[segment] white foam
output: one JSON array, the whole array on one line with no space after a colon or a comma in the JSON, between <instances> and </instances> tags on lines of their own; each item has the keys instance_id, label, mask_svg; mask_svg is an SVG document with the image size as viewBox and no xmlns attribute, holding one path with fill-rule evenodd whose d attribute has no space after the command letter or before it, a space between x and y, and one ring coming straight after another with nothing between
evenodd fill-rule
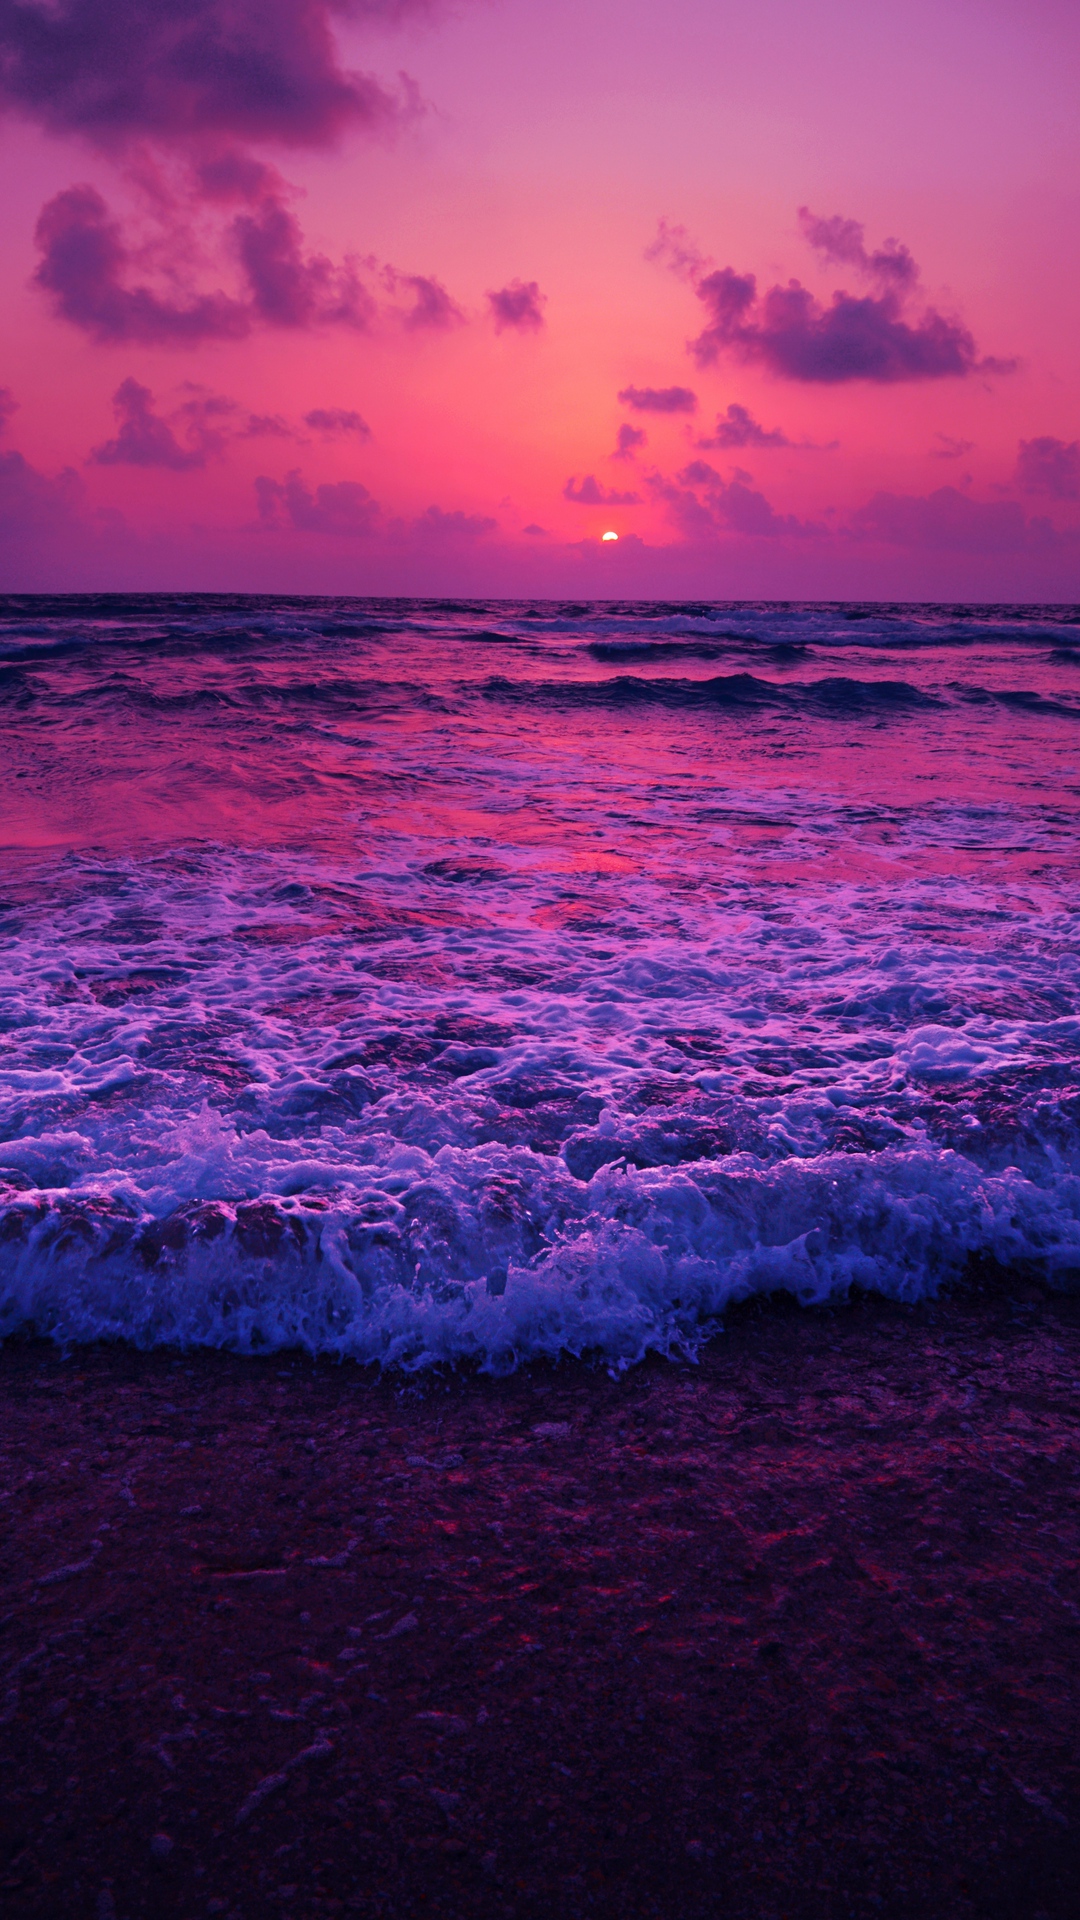
<instances>
[{"instance_id":1,"label":"white foam","mask_svg":"<svg viewBox=\"0 0 1080 1920\"><path fill-rule=\"evenodd\" d=\"M356 1184L287 1200L276 1181L243 1241L244 1210L224 1206L218 1237L146 1252L142 1235L151 1217L120 1213L117 1194L23 1194L11 1211L31 1219L24 1241L7 1238L0 1253L0 1333L31 1329L64 1343L121 1338L138 1344L216 1345L247 1353L290 1347L412 1369L466 1359L499 1373L534 1358L591 1352L620 1367L650 1352L693 1354L732 1302L781 1291L807 1306L845 1297L853 1286L901 1301L930 1297L977 1256L1069 1288L1080 1284L1080 1178L1071 1174L1039 1187L1013 1168L987 1176L959 1154L929 1150L826 1156L765 1166L749 1154L655 1171L605 1165L588 1184L528 1149L443 1149L433 1158L397 1145ZM222 1165L220 1141L207 1168L184 1162L186 1190L214 1187ZM238 1141L228 1151L240 1159L250 1150Z\"/></svg>"}]
</instances>

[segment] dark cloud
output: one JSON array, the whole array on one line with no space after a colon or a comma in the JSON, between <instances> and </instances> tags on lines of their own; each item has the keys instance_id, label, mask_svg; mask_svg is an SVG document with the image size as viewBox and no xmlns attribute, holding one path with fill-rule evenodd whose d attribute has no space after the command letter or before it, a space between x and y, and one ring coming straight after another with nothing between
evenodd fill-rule
<instances>
[{"instance_id":1,"label":"dark cloud","mask_svg":"<svg viewBox=\"0 0 1080 1920\"><path fill-rule=\"evenodd\" d=\"M497 529L497 521L489 516L467 514L459 509L447 511L433 504L413 522L412 533L424 543L471 542Z\"/></svg>"},{"instance_id":2,"label":"dark cloud","mask_svg":"<svg viewBox=\"0 0 1080 1920\"><path fill-rule=\"evenodd\" d=\"M681 386L675 386L659 389L628 386L618 393L618 400L635 411L668 414L692 413L697 408L697 398L693 391Z\"/></svg>"},{"instance_id":3,"label":"dark cloud","mask_svg":"<svg viewBox=\"0 0 1080 1920\"><path fill-rule=\"evenodd\" d=\"M394 18L405 7L336 0L47 0L2 0L0 7L0 101L56 132L77 133L107 149L147 140L158 143L203 142L215 136L299 146L325 146L351 127L382 127L398 117L402 107L375 78L343 69L331 29L334 15Z\"/></svg>"},{"instance_id":4,"label":"dark cloud","mask_svg":"<svg viewBox=\"0 0 1080 1920\"><path fill-rule=\"evenodd\" d=\"M1027 441L1020 440L1016 469L1016 482L1025 492L1045 494L1063 501L1080 498L1080 441L1068 443L1052 436L1040 436Z\"/></svg>"},{"instance_id":5,"label":"dark cloud","mask_svg":"<svg viewBox=\"0 0 1080 1920\"><path fill-rule=\"evenodd\" d=\"M304 424L316 431L326 434L354 434L363 438L371 437L371 429L359 413L353 410L315 408L303 415Z\"/></svg>"},{"instance_id":6,"label":"dark cloud","mask_svg":"<svg viewBox=\"0 0 1080 1920\"><path fill-rule=\"evenodd\" d=\"M865 231L862 223L837 215L826 218L816 216L805 206L798 209L798 218L804 235L811 247L831 263L852 265L868 279L899 288L911 288L917 283L918 269L907 247L892 238L886 239L882 247L870 254L865 245Z\"/></svg>"},{"instance_id":7,"label":"dark cloud","mask_svg":"<svg viewBox=\"0 0 1080 1920\"><path fill-rule=\"evenodd\" d=\"M761 426L740 403L730 403L724 415L718 415L713 435L696 442L702 449L739 449L751 446L760 448L779 447L791 448L793 443L779 428L768 430Z\"/></svg>"},{"instance_id":8,"label":"dark cloud","mask_svg":"<svg viewBox=\"0 0 1080 1920\"><path fill-rule=\"evenodd\" d=\"M0 431L4 430L9 420L18 409L19 405L10 389L6 387L0 387Z\"/></svg>"},{"instance_id":9,"label":"dark cloud","mask_svg":"<svg viewBox=\"0 0 1080 1920\"><path fill-rule=\"evenodd\" d=\"M233 220L229 234L247 280L249 299L239 300L219 291L182 298L173 291L169 256L186 252L189 238L184 230L166 227L162 237L165 291L130 283L135 263L119 225L94 187L85 184L65 190L44 206L35 234L42 257L35 277L63 317L100 341L183 347L210 340L243 338L256 320L293 329L340 323L364 331L372 322L376 305L350 261L338 267L321 256L305 257L299 224L279 199L267 197L255 212L242 213Z\"/></svg>"},{"instance_id":10,"label":"dark cloud","mask_svg":"<svg viewBox=\"0 0 1080 1920\"><path fill-rule=\"evenodd\" d=\"M343 324L366 331L374 317L374 301L349 262L339 268L321 256L303 257L303 237L297 221L278 199L269 198L255 214L238 215L232 226L232 236L249 284L253 311L261 320L284 327L305 328L318 324Z\"/></svg>"},{"instance_id":11,"label":"dark cloud","mask_svg":"<svg viewBox=\"0 0 1080 1920\"><path fill-rule=\"evenodd\" d=\"M530 536L541 536L546 537L548 530L535 523L530 523L522 529L523 533Z\"/></svg>"},{"instance_id":12,"label":"dark cloud","mask_svg":"<svg viewBox=\"0 0 1080 1920\"><path fill-rule=\"evenodd\" d=\"M62 316L100 340L176 346L244 335L256 321L294 329L334 323L362 330L370 324L375 306L351 259L339 265L307 252L280 174L249 150L251 142L323 147L351 127L380 129L416 107L415 88L402 76L405 105L374 79L343 68L332 32L335 17L394 22L407 12L428 10L428 0L107 0L0 0L0 106L20 111L54 132L80 135L119 161L160 227L152 246L131 243L94 186L73 186L42 210L37 237L43 256L36 278ZM216 238L244 269L246 296L181 290L205 238L205 208L233 202L243 207ZM457 312L437 282L416 278L410 326L446 325Z\"/></svg>"},{"instance_id":13,"label":"dark cloud","mask_svg":"<svg viewBox=\"0 0 1080 1920\"><path fill-rule=\"evenodd\" d=\"M246 306L219 292L178 300L144 286L129 287L124 282L132 263L120 229L95 187L84 185L66 189L46 204L37 223L36 240L43 256L34 279L52 297L59 314L100 341L185 346L212 339L241 338L250 328L250 314Z\"/></svg>"},{"instance_id":14,"label":"dark cloud","mask_svg":"<svg viewBox=\"0 0 1080 1920\"><path fill-rule=\"evenodd\" d=\"M952 437L939 432L934 436L939 445L931 450L931 457L951 460L961 458L974 449L975 443L971 441Z\"/></svg>"},{"instance_id":15,"label":"dark cloud","mask_svg":"<svg viewBox=\"0 0 1080 1920\"><path fill-rule=\"evenodd\" d=\"M379 515L379 505L361 483L350 481L320 484L312 494L297 469L286 473L284 483L261 475L254 482L260 520L269 528L291 527L297 531L353 537L369 535L374 532Z\"/></svg>"},{"instance_id":16,"label":"dark cloud","mask_svg":"<svg viewBox=\"0 0 1080 1920\"><path fill-rule=\"evenodd\" d=\"M948 485L925 496L909 496L880 492L851 516L851 530L856 537L902 547L995 555L1009 553L1051 553L1074 541L1073 535L1059 534L1045 518L1027 519L1018 503L1011 501L980 502Z\"/></svg>"},{"instance_id":17,"label":"dark cloud","mask_svg":"<svg viewBox=\"0 0 1080 1920\"><path fill-rule=\"evenodd\" d=\"M198 402L188 402L184 410L190 423L187 446L180 444L168 422L154 413L152 392L129 376L118 388L113 398L113 406L119 423L116 437L93 449L90 459L98 464L165 468L174 471L188 471L205 465L209 436L211 447L216 437L198 429L206 417Z\"/></svg>"},{"instance_id":18,"label":"dark cloud","mask_svg":"<svg viewBox=\"0 0 1080 1920\"><path fill-rule=\"evenodd\" d=\"M563 488L563 498L578 504L593 505L628 506L640 504L640 496L633 492L623 492L603 487L592 474L588 474L579 483L573 475Z\"/></svg>"},{"instance_id":19,"label":"dark cloud","mask_svg":"<svg viewBox=\"0 0 1080 1920\"><path fill-rule=\"evenodd\" d=\"M754 275L739 276L728 267L706 276L696 290L711 319L689 348L700 366L712 365L723 350L732 350L748 361L757 361L784 377L806 382L837 383L860 379L883 383L965 376L992 364L979 360L971 333L959 323L928 308L913 325L903 318L899 296L891 290L858 297L838 290L826 308L794 280L785 289L775 285L758 301Z\"/></svg>"},{"instance_id":20,"label":"dark cloud","mask_svg":"<svg viewBox=\"0 0 1080 1920\"><path fill-rule=\"evenodd\" d=\"M547 300L535 281L526 283L516 278L500 290L488 290L487 297L497 333L509 329L524 332L538 330L544 326L543 308Z\"/></svg>"},{"instance_id":21,"label":"dark cloud","mask_svg":"<svg viewBox=\"0 0 1080 1920\"><path fill-rule=\"evenodd\" d=\"M432 276L402 274L392 267L386 267L383 278L393 292L403 288L413 297L413 305L403 316L405 328L412 330L445 330L464 321L464 316L443 285Z\"/></svg>"},{"instance_id":22,"label":"dark cloud","mask_svg":"<svg viewBox=\"0 0 1080 1920\"><path fill-rule=\"evenodd\" d=\"M624 422L619 426L616 447L613 458L621 460L633 458L637 449L644 447L647 443L647 436L644 431Z\"/></svg>"},{"instance_id":23,"label":"dark cloud","mask_svg":"<svg viewBox=\"0 0 1080 1920\"><path fill-rule=\"evenodd\" d=\"M807 239L828 259L850 264L872 287L861 295L837 289L827 307L795 279L759 295L756 278L727 267L716 269L687 244L682 230L663 227L649 254L689 281L708 313L708 325L688 346L692 355L703 368L729 352L781 376L804 382L835 384L855 380L891 383L1011 371L1016 363L979 357L970 331L957 319L946 317L932 307L908 314L918 272L908 250L894 240L872 253L866 250L861 224L835 216L823 220L803 209L800 216Z\"/></svg>"}]
</instances>

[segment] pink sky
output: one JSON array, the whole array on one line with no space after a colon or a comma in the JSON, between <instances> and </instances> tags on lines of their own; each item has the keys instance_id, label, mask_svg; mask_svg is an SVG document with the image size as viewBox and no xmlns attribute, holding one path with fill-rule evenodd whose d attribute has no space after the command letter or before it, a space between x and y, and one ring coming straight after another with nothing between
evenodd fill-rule
<instances>
[{"instance_id":1,"label":"pink sky","mask_svg":"<svg viewBox=\"0 0 1080 1920\"><path fill-rule=\"evenodd\" d=\"M0 586L9 590L133 588L327 593L1080 599L1080 57L1080 15L1071 0L910 0L901 8L866 7L865 0L622 0L467 0L452 10L407 0L53 0L0 0L0 91L6 190L2 385L10 397L0 459Z\"/></svg>"}]
</instances>

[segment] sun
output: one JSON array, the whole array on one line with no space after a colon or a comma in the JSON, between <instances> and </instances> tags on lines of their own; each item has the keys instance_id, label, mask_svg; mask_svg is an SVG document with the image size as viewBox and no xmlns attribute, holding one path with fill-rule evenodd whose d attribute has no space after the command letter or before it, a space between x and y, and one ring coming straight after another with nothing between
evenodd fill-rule
<instances>
[{"instance_id":1,"label":"sun","mask_svg":"<svg viewBox=\"0 0 1080 1920\"><path fill-rule=\"evenodd\" d=\"M602 536L602 541L607 542L613 542L618 540L618 534L614 531L605 531Z\"/></svg>"}]
</instances>

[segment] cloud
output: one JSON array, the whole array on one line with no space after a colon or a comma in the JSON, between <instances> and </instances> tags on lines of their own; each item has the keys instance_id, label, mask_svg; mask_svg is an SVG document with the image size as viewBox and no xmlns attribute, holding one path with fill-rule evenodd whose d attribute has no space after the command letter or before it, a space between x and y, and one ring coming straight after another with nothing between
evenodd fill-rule
<instances>
[{"instance_id":1,"label":"cloud","mask_svg":"<svg viewBox=\"0 0 1080 1920\"><path fill-rule=\"evenodd\" d=\"M522 529L523 533L530 536L539 537L547 537L548 530L535 523L530 523Z\"/></svg>"},{"instance_id":2,"label":"cloud","mask_svg":"<svg viewBox=\"0 0 1080 1920\"><path fill-rule=\"evenodd\" d=\"M870 254L865 247L865 231L862 223L838 215L825 218L813 215L804 205L798 211L799 222L809 245L831 263L852 265L868 279L899 288L913 287L918 279L918 268L907 247L892 238L886 239L882 248Z\"/></svg>"},{"instance_id":3,"label":"cloud","mask_svg":"<svg viewBox=\"0 0 1080 1920\"><path fill-rule=\"evenodd\" d=\"M123 282L131 261L119 227L96 188L84 184L63 191L45 205L37 223L36 239L43 256L34 279L52 298L59 314L103 343L134 342L151 345L186 346L212 339L236 339L248 333L251 316L245 306L221 293L193 295L187 301L166 297L146 286L127 287Z\"/></svg>"},{"instance_id":4,"label":"cloud","mask_svg":"<svg viewBox=\"0 0 1080 1920\"><path fill-rule=\"evenodd\" d=\"M383 279L393 292L403 287L412 294L414 305L404 316L404 326L410 330L445 330L464 321L464 316L443 285L432 276L406 275L389 266L384 269Z\"/></svg>"},{"instance_id":5,"label":"cloud","mask_svg":"<svg viewBox=\"0 0 1080 1920\"><path fill-rule=\"evenodd\" d=\"M679 386L675 386L659 389L628 386L618 393L618 400L635 411L668 414L692 413L697 408L697 397L692 390Z\"/></svg>"},{"instance_id":6,"label":"cloud","mask_svg":"<svg viewBox=\"0 0 1080 1920\"><path fill-rule=\"evenodd\" d=\"M740 403L730 403L725 414L717 416L713 434L698 439L695 444L703 450L728 450L752 447L762 449L783 448L795 451L834 451L840 444L837 439L824 443L808 440L792 441L780 428L766 429Z\"/></svg>"},{"instance_id":7,"label":"cloud","mask_svg":"<svg viewBox=\"0 0 1080 1920\"><path fill-rule=\"evenodd\" d=\"M274 142L296 147L326 147L351 127L382 128L399 119L404 107L375 78L343 69L332 32L333 15L394 19L405 6L341 0L144 0L6 0L0 12L0 101L54 132L77 134L107 150L149 140L159 144L197 143L225 135L247 142Z\"/></svg>"},{"instance_id":8,"label":"cloud","mask_svg":"<svg viewBox=\"0 0 1080 1920\"><path fill-rule=\"evenodd\" d=\"M934 438L941 444L930 450L931 457L951 460L961 458L974 449L975 442L950 436L937 432Z\"/></svg>"},{"instance_id":9,"label":"cloud","mask_svg":"<svg viewBox=\"0 0 1080 1920\"><path fill-rule=\"evenodd\" d=\"M645 259L650 260L661 260L679 277L694 283L712 263L701 252L683 225L673 225L661 217L655 239L645 248Z\"/></svg>"},{"instance_id":10,"label":"cloud","mask_svg":"<svg viewBox=\"0 0 1080 1920\"><path fill-rule=\"evenodd\" d=\"M259 437L296 438L295 434L284 419L277 415L261 415L249 414L246 424L240 433L240 437Z\"/></svg>"},{"instance_id":11,"label":"cloud","mask_svg":"<svg viewBox=\"0 0 1080 1920\"><path fill-rule=\"evenodd\" d=\"M730 403L725 414L717 417L714 435L696 442L702 449L733 449L751 446L762 448L773 447L789 448L794 444L779 428L767 430L755 421L747 409L738 403Z\"/></svg>"},{"instance_id":12,"label":"cloud","mask_svg":"<svg viewBox=\"0 0 1080 1920\"><path fill-rule=\"evenodd\" d=\"M322 256L303 257L303 237L297 221L278 199L269 198L255 214L241 214L233 221L231 234L249 285L252 310L262 320L282 327L305 328L317 324L339 323L363 331L369 327L375 312L374 301L349 262L338 268Z\"/></svg>"},{"instance_id":13,"label":"cloud","mask_svg":"<svg viewBox=\"0 0 1080 1920\"><path fill-rule=\"evenodd\" d=\"M981 367L972 335L962 325L928 309L914 326L901 317L898 296L891 291L857 297L838 291L827 309L795 280L785 288L773 287L757 303L754 275L738 276L729 268L709 274L696 290L711 317L708 325L689 347L699 366L713 365L723 350L732 349L748 361L757 361L783 377L806 382L838 383L860 379L883 383L968 375Z\"/></svg>"},{"instance_id":14,"label":"cloud","mask_svg":"<svg viewBox=\"0 0 1080 1920\"><path fill-rule=\"evenodd\" d=\"M1067 443L1052 436L1040 436L1028 441L1020 440L1016 468L1016 483L1026 493L1042 493L1061 500L1070 500L1080 498L1080 441Z\"/></svg>"},{"instance_id":15,"label":"cloud","mask_svg":"<svg viewBox=\"0 0 1080 1920\"><path fill-rule=\"evenodd\" d=\"M266 527L275 529L290 526L296 531L352 537L365 536L374 533L381 509L361 482L347 481L318 484L313 495L296 468L286 474L284 483L262 475L254 481L259 518Z\"/></svg>"},{"instance_id":16,"label":"cloud","mask_svg":"<svg viewBox=\"0 0 1080 1920\"><path fill-rule=\"evenodd\" d=\"M778 515L764 496L748 484L750 476L740 471L728 482L707 462L694 460L678 473L676 486L656 475L650 477L652 492L667 503L684 530L692 536L725 531L758 537L793 536L803 538L821 533L822 528L789 515Z\"/></svg>"},{"instance_id":17,"label":"cloud","mask_svg":"<svg viewBox=\"0 0 1080 1920\"><path fill-rule=\"evenodd\" d=\"M195 183L199 196L211 201L257 203L266 197L278 197L286 184L275 168L238 149L228 148L195 161L193 170Z\"/></svg>"},{"instance_id":18,"label":"cloud","mask_svg":"<svg viewBox=\"0 0 1080 1920\"><path fill-rule=\"evenodd\" d=\"M948 485L921 497L879 492L851 516L851 530L856 537L908 548L935 549L991 555L1010 553L1048 554L1075 542L1075 535L1058 533L1044 517L1027 519L1018 503L1009 501L980 502Z\"/></svg>"},{"instance_id":19,"label":"cloud","mask_svg":"<svg viewBox=\"0 0 1080 1920\"><path fill-rule=\"evenodd\" d=\"M189 401L184 410L189 420L188 445L184 446L176 438L171 426L153 412L153 394L130 376L118 388L113 398L113 405L119 425L116 437L93 449L90 458L97 464L164 468L174 471L187 471L204 466L208 450L216 450L219 439L206 425L205 405Z\"/></svg>"},{"instance_id":20,"label":"cloud","mask_svg":"<svg viewBox=\"0 0 1080 1920\"><path fill-rule=\"evenodd\" d=\"M10 389L6 387L0 387L0 433L5 429L10 419L18 409L19 405Z\"/></svg>"},{"instance_id":21,"label":"cloud","mask_svg":"<svg viewBox=\"0 0 1080 1920\"><path fill-rule=\"evenodd\" d=\"M588 474L578 483L576 476L572 476L563 487L563 498L578 504L591 505L629 506L640 504L640 496L633 492L623 492L603 487L592 474Z\"/></svg>"},{"instance_id":22,"label":"cloud","mask_svg":"<svg viewBox=\"0 0 1080 1920\"><path fill-rule=\"evenodd\" d=\"M471 542L495 530L498 524L496 520L488 516L467 514L459 509L447 511L433 504L413 522L413 534L425 543Z\"/></svg>"},{"instance_id":23,"label":"cloud","mask_svg":"<svg viewBox=\"0 0 1080 1920\"><path fill-rule=\"evenodd\" d=\"M350 257L340 265L306 251L301 229L286 200L289 189L275 169L248 151L252 141L325 148L350 128L382 130L416 110L416 88L403 76L400 98L371 77L344 69L331 29L337 17L396 23L405 13L428 11L428 0L151 0L0 0L0 106L23 113L53 132L80 136L124 166L128 181L159 225L151 246L130 240L94 185L76 185L55 196L42 210L36 235L43 256L35 279L64 317L98 340L177 346L244 336L255 322L296 329L332 324L363 330L373 322L374 302ZM240 265L246 284L243 297L189 287L191 261L206 244L206 210L232 202L242 206L212 241ZM445 326L457 313L438 283L416 276L410 326Z\"/></svg>"},{"instance_id":24,"label":"cloud","mask_svg":"<svg viewBox=\"0 0 1080 1920\"><path fill-rule=\"evenodd\" d=\"M248 413L229 397L214 393L197 382L183 381L180 389L190 395L170 418L184 420L190 438L193 434L206 452L219 451L228 439L272 438L294 440L301 438L282 416Z\"/></svg>"},{"instance_id":25,"label":"cloud","mask_svg":"<svg viewBox=\"0 0 1080 1920\"><path fill-rule=\"evenodd\" d=\"M19 451L10 450L0 454L0 541L18 543L43 535L70 532L77 523L84 492L82 480L71 468L66 469L54 478L47 477L31 466Z\"/></svg>"},{"instance_id":26,"label":"cloud","mask_svg":"<svg viewBox=\"0 0 1080 1920\"><path fill-rule=\"evenodd\" d=\"M619 426L615 451L612 458L622 460L633 458L637 449L647 445L647 436L644 431L624 422Z\"/></svg>"},{"instance_id":27,"label":"cloud","mask_svg":"<svg viewBox=\"0 0 1080 1920\"><path fill-rule=\"evenodd\" d=\"M102 342L184 347L209 340L243 338L257 321L291 329L340 323L364 331L372 324L376 306L350 259L338 267L320 255L304 258L300 225L278 198L267 197L255 212L240 213L231 224L228 236L246 277L249 299L239 300L220 291L182 298L172 290L176 277L172 262L189 251L190 237L182 226L167 222L159 243L166 291L128 283L135 258L97 188L83 184L63 191L46 204L38 220L36 238L42 257L34 279L51 296L60 315Z\"/></svg>"},{"instance_id":28,"label":"cloud","mask_svg":"<svg viewBox=\"0 0 1080 1920\"><path fill-rule=\"evenodd\" d=\"M515 279L501 289L488 291L487 296L497 333L509 329L523 332L540 330L544 325L543 308L548 297L541 292L537 282L524 283L519 279Z\"/></svg>"},{"instance_id":29,"label":"cloud","mask_svg":"<svg viewBox=\"0 0 1080 1920\"><path fill-rule=\"evenodd\" d=\"M909 317L908 310L918 272L908 250L892 239L872 254L866 250L861 224L835 216L823 220L803 209L799 217L809 242L829 260L850 264L872 289L857 295L838 289L827 307L795 279L759 295L755 276L726 267L705 271L710 263L686 245L682 230L664 226L649 252L691 283L708 316L708 325L687 346L700 367L713 365L723 353L731 353L781 376L802 382L834 384L856 380L892 383L1012 371L1015 362L979 357L969 329L930 306Z\"/></svg>"},{"instance_id":30,"label":"cloud","mask_svg":"<svg viewBox=\"0 0 1080 1920\"><path fill-rule=\"evenodd\" d=\"M371 429L359 413L353 410L315 408L303 415L304 424L316 431L329 435L341 433L355 434L363 438L371 438Z\"/></svg>"}]
</instances>

